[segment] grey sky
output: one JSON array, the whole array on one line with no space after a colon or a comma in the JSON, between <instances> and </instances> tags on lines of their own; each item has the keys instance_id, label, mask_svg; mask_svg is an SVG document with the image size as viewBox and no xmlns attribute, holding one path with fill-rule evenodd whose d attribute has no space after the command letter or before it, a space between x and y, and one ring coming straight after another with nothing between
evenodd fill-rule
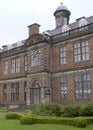
<instances>
[{"instance_id":1,"label":"grey sky","mask_svg":"<svg viewBox=\"0 0 93 130\"><path fill-rule=\"evenodd\" d=\"M92 15L93 15L93 0L62 0L64 1L60 0L0 0L0 46L1 46L14 43L18 41L26 39L28 36L28 30L27 26L34 23L37 23L41 25L40 30L40 32L42 32L46 30L50 30L54 28L55 28L55 19L53 15L54 12L58 5L59 6L62 1L68 8L71 12L70 23L74 22L75 20L76 19L83 16L88 17Z\"/></svg>"}]
</instances>

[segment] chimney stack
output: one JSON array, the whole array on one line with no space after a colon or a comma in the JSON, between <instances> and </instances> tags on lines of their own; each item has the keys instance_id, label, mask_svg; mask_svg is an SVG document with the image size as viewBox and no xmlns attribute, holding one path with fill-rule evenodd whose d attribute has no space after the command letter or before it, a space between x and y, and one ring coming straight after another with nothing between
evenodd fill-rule
<instances>
[{"instance_id":1,"label":"chimney stack","mask_svg":"<svg viewBox=\"0 0 93 130\"><path fill-rule=\"evenodd\" d=\"M36 23L33 24L28 26L29 30L29 37L35 34L39 34L39 29L40 25Z\"/></svg>"}]
</instances>

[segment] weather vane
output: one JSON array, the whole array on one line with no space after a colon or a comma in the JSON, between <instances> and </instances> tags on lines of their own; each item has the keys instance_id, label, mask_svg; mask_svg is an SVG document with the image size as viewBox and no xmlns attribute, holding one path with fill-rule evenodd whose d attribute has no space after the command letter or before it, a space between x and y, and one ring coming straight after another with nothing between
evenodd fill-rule
<instances>
[{"instance_id":1,"label":"weather vane","mask_svg":"<svg viewBox=\"0 0 93 130\"><path fill-rule=\"evenodd\" d=\"M63 2L60 2L60 5L63 5Z\"/></svg>"}]
</instances>

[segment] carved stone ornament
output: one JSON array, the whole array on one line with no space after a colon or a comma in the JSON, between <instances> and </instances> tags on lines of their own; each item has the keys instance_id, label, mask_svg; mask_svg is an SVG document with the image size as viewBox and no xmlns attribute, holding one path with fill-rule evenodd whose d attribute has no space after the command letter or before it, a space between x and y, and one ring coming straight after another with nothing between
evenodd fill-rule
<instances>
[{"instance_id":1,"label":"carved stone ornament","mask_svg":"<svg viewBox=\"0 0 93 130\"><path fill-rule=\"evenodd\" d=\"M36 35L31 36L27 39L26 44L26 46L29 46L40 43L40 42L44 41L44 37L40 34L36 34Z\"/></svg>"}]
</instances>

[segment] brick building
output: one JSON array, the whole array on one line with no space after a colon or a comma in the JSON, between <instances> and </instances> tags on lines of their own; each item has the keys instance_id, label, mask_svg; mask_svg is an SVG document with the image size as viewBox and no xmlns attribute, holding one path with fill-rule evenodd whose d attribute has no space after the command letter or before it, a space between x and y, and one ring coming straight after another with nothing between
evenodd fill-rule
<instances>
[{"instance_id":1,"label":"brick building","mask_svg":"<svg viewBox=\"0 0 93 130\"><path fill-rule=\"evenodd\" d=\"M46 31L42 33L39 33L39 29L40 25L36 23L32 24L33 25L28 26L29 33L29 37L22 41L9 45L4 45L0 52L0 105L8 105L12 106L13 105L17 106L22 105L37 105L41 103L50 102L56 102L64 104L68 103L72 103L87 102L93 101L93 16L87 17L83 17L79 18L73 23L69 23L71 13L66 6L61 4L55 11L54 14L56 25L55 29Z\"/></svg>"}]
</instances>

